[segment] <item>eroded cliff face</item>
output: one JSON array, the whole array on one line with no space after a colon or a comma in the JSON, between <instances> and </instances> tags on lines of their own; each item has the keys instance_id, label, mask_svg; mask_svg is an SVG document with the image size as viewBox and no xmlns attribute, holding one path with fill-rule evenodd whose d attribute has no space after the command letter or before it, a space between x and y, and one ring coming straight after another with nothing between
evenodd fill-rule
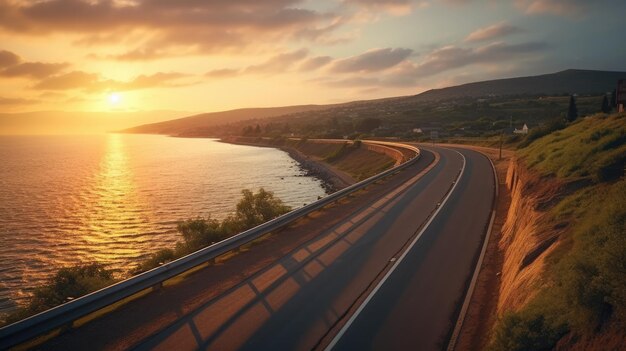
<instances>
[{"instance_id":1,"label":"eroded cliff face","mask_svg":"<svg viewBox=\"0 0 626 351\"><path fill-rule=\"evenodd\" d=\"M553 178L543 178L528 170L520 159L512 159L509 166L506 179L507 186L511 193L511 204L503 227L499 245L504 254L500 289L497 310L499 316L506 311L517 311L530 299L534 296L544 283L543 274L545 270L545 259L560 243L560 235L564 226L551 224L547 219L549 210L563 195L566 191L566 186Z\"/></svg>"}]
</instances>

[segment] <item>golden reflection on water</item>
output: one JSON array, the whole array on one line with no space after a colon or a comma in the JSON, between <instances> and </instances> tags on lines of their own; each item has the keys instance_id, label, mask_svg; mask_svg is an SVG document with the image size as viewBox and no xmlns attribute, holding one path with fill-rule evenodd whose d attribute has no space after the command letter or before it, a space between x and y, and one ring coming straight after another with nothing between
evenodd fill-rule
<instances>
[{"instance_id":1,"label":"golden reflection on water","mask_svg":"<svg viewBox=\"0 0 626 351\"><path fill-rule=\"evenodd\" d=\"M285 153L270 149L225 144L205 139L188 139L141 135L110 134L96 137L30 137L0 138L0 258L0 313L13 307L13 302L23 303L34 287L42 284L61 267L96 262L118 271L121 277L157 249L174 246L181 237L176 230L176 223L183 219L211 214L219 219L233 210L243 188L256 189L261 186L273 191L290 205L296 207L314 200L325 193L317 181L307 177Z\"/></svg>"},{"instance_id":2,"label":"golden reflection on water","mask_svg":"<svg viewBox=\"0 0 626 351\"><path fill-rule=\"evenodd\" d=\"M93 201L90 205L91 209L85 208L87 217L86 224L88 230L82 232L82 241L91 246L90 255L90 260L104 263L123 256L136 256L140 254L137 246L127 245L120 247L114 244L121 241L120 236L131 235L128 228L140 224L141 220L132 215L140 213L143 209L138 198L132 172L129 166L129 161L122 136L117 134L111 134L107 136L105 152L90 190L94 192Z\"/></svg>"}]
</instances>

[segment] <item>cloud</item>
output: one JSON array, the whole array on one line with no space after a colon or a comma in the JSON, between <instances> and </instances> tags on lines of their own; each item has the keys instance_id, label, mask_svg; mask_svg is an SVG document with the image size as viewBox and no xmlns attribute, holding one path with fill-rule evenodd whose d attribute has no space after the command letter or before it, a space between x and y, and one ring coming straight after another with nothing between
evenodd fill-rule
<instances>
[{"instance_id":1,"label":"cloud","mask_svg":"<svg viewBox=\"0 0 626 351\"><path fill-rule=\"evenodd\" d=\"M444 4L456 6L465 5L473 1L471 0L438 0Z\"/></svg>"},{"instance_id":2,"label":"cloud","mask_svg":"<svg viewBox=\"0 0 626 351\"><path fill-rule=\"evenodd\" d=\"M344 3L349 5L356 6L372 11L383 11L396 16L402 16L410 14L415 7L423 7L428 6L428 2L424 1L402 0L344 0Z\"/></svg>"},{"instance_id":3,"label":"cloud","mask_svg":"<svg viewBox=\"0 0 626 351\"><path fill-rule=\"evenodd\" d=\"M180 79L189 76L184 74L173 72L167 73L159 72L149 75L140 75L128 82L124 82L102 78L99 74L80 71L74 71L46 78L35 84L33 88L39 90L82 90L90 92L103 91L118 91L135 90L162 87L172 87L185 86L191 84L176 82Z\"/></svg>"},{"instance_id":4,"label":"cloud","mask_svg":"<svg viewBox=\"0 0 626 351\"><path fill-rule=\"evenodd\" d=\"M550 47L546 43L538 42L530 42L518 44L508 44L500 42L476 48L464 48L449 46L437 49L427 55L425 59L414 67L414 75L421 77L434 75L449 70L475 64L487 64L500 63L507 60L519 60L525 56L544 51Z\"/></svg>"},{"instance_id":5,"label":"cloud","mask_svg":"<svg viewBox=\"0 0 626 351\"><path fill-rule=\"evenodd\" d=\"M577 16L583 14L592 2L594 6L599 5L604 5L597 1L590 2L585 0L515 0L515 5L527 14L549 14L563 16Z\"/></svg>"},{"instance_id":6,"label":"cloud","mask_svg":"<svg viewBox=\"0 0 626 351\"><path fill-rule=\"evenodd\" d=\"M300 72L301 71L312 71L320 68L330 63L333 59L332 57L328 56L316 56L318 57L313 57L308 59L302 63L299 67Z\"/></svg>"},{"instance_id":7,"label":"cloud","mask_svg":"<svg viewBox=\"0 0 626 351\"><path fill-rule=\"evenodd\" d=\"M412 54L413 50L404 48L398 48L394 49L390 48L386 48L382 49L373 49L362 54L333 62L331 67L331 71L337 73L366 72L372 72L384 70L394 66L406 59Z\"/></svg>"},{"instance_id":8,"label":"cloud","mask_svg":"<svg viewBox=\"0 0 626 351\"><path fill-rule=\"evenodd\" d=\"M9 51L4 50L0 50L0 68L2 68L18 64L21 60L21 58L17 55Z\"/></svg>"},{"instance_id":9,"label":"cloud","mask_svg":"<svg viewBox=\"0 0 626 351\"><path fill-rule=\"evenodd\" d=\"M107 59L111 59L123 61L130 61L151 60L156 59L161 57L165 54L153 48L140 48L134 49L120 54L114 55L110 55L106 56Z\"/></svg>"},{"instance_id":10,"label":"cloud","mask_svg":"<svg viewBox=\"0 0 626 351\"><path fill-rule=\"evenodd\" d=\"M0 77L6 77L10 78L21 77L40 79L45 78L58 73L70 66L66 63L53 63L31 62L23 62L20 56L10 51L2 50L0 53Z\"/></svg>"},{"instance_id":11,"label":"cloud","mask_svg":"<svg viewBox=\"0 0 626 351\"><path fill-rule=\"evenodd\" d=\"M19 98L11 98L1 97L0 95L0 106L12 106L29 105L34 103L38 103L40 101L35 100Z\"/></svg>"},{"instance_id":12,"label":"cloud","mask_svg":"<svg viewBox=\"0 0 626 351\"><path fill-rule=\"evenodd\" d=\"M100 83L100 79L98 74L79 71L73 71L71 72L47 78L40 81L33 86L34 89L43 90L62 90L81 89L92 90L94 86Z\"/></svg>"},{"instance_id":13,"label":"cloud","mask_svg":"<svg viewBox=\"0 0 626 351\"><path fill-rule=\"evenodd\" d=\"M216 69L205 73L205 77L214 78L226 78L233 77L239 74L241 70L235 69Z\"/></svg>"},{"instance_id":14,"label":"cloud","mask_svg":"<svg viewBox=\"0 0 626 351\"><path fill-rule=\"evenodd\" d=\"M500 38L523 31L519 28L502 22L490 26L478 29L468 35L465 40L467 42L472 42L485 41Z\"/></svg>"},{"instance_id":15,"label":"cloud","mask_svg":"<svg viewBox=\"0 0 626 351\"><path fill-rule=\"evenodd\" d=\"M191 83L186 83L176 82L183 78L188 77L188 75L177 72L158 72L150 75L140 75L131 81L126 83L118 83L118 88L115 90L135 90L159 87L170 87L187 86Z\"/></svg>"},{"instance_id":16,"label":"cloud","mask_svg":"<svg viewBox=\"0 0 626 351\"><path fill-rule=\"evenodd\" d=\"M320 12L300 7L301 0L269 0L265 1L245 0L215 1L184 0L178 1L152 0L117 1L69 0L25 1L0 0L0 31L41 36L59 32L78 34L84 37L76 41L85 45L124 42L127 37L133 37L137 46L127 52L118 54L116 58L120 60L143 60L184 53L202 54L229 51L240 51L251 50L261 45L268 46L278 45L281 41L294 39L315 41L320 40L330 41L335 31L342 25L343 16L330 12Z\"/></svg>"},{"instance_id":17,"label":"cloud","mask_svg":"<svg viewBox=\"0 0 626 351\"><path fill-rule=\"evenodd\" d=\"M270 58L266 61L258 65L252 65L247 67L244 72L247 73L260 73L264 74L273 73L281 73L287 71L295 64L305 59L308 55L308 50L304 49L300 49L295 51L279 54Z\"/></svg>"},{"instance_id":18,"label":"cloud","mask_svg":"<svg viewBox=\"0 0 626 351\"><path fill-rule=\"evenodd\" d=\"M66 63L53 63L31 62L25 62L19 64L10 66L1 71L0 72L0 76L9 77L27 77L39 79L48 77L60 72L70 66Z\"/></svg>"},{"instance_id":19,"label":"cloud","mask_svg":"<svg viewBox=\"0 0 626 351\"><path fill-rule=\"evenodd\" d=\"M315 82L332 87L343 88L347 87L358 88L367 87L390 88L404 88L417 86L419 81L449 71L467 66L478 65L491 69L496 65L500 66L504 63L509 62L513 64L518 64L524 59L531 58L549 48L548 44L537 42L533 42L517 44L508 44L500 42L474 48L448 46L436 49L424 55L420 61L405 59L382 73L376 72L358 72L339 79L323 78Z\"/></svg>"}]
</instances>

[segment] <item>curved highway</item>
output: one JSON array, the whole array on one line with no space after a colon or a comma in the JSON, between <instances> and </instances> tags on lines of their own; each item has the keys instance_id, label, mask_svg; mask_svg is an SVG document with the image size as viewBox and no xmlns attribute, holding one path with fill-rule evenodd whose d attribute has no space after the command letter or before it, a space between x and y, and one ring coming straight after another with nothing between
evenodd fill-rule
<instances>
[{"instance_id":1,"label":"curved highway","mask_svg":"<svg viewBox=\"0 0 626 351\"><path fill-rule=\"evenodd\" d=\"M382 184L374 185L380 195L368 199L355 210L321 225L318 234L228 289L188 309L189 301L174 299L166 293L149 295L88 324L51 340L39 347L43 349L88 349L189 350L203 349L216 350L306 350L327 348L336 350L395 349L434 350L444 348L454 323L484 237L492 206L494 187L493 171L487 158L473 151L424 146L422 156L418 162ZM186 278L201 289L211 290L211 285L202 281L204 275L198 274ZM110 343L117 339L125 339L125 343Z\"/></svg>"}]
</instances>

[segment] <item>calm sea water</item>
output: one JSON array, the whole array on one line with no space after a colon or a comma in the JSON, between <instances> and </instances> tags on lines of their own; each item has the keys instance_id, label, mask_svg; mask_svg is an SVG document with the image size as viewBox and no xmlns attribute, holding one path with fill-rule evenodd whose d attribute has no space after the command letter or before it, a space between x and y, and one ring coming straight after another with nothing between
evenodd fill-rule
<instances>
[{"instance_id":1,"label":"calm sea water","mask_svg":"<svg viewBox=\"0 0 626 351\"><path fill-rule=\"evenodd\" d=\"M319 180L305 176L299 165L285 153L276 149L231 145L208 139L188 139L159 136L110 134L97 136L56 136L0 137L0 312L11 309L60 267L79 263L98 262L125 272L155 249L173 246L180 238L175 229L177 221L198 216L224 217L233 210L243 188L254 189L262 187L273 192L290 206L297 207L312 202L325 193Z\"/></svg>"}]
</instances>

